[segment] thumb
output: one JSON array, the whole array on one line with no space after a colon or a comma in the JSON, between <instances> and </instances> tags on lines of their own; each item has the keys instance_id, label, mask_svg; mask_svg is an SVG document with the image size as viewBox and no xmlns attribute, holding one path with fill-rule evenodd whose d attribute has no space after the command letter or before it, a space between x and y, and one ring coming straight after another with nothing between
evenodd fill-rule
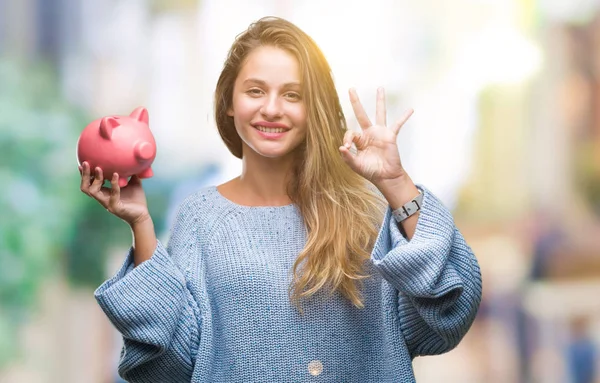
<instances>
[{"instance_id":1,"label":"thumb","mask_svg":"<svg viewBox=\"0 0 600 383\"><path fill-rule=\"evenodd\" d=\"M346 164L348 164L355 172L357 169L357 162L356 155L352 153L350 149L345 146L340 146L339 149L341 153L342 157L342 158Z\"/></svg>"}]
</instances>

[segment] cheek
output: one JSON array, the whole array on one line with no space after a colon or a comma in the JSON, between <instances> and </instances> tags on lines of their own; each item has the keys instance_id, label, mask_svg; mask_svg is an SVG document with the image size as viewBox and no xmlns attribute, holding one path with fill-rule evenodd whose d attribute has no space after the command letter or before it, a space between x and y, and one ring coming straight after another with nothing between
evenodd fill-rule
<instances>
[{"instance_id":1,"label":"cheek","mask_svg":"<svg viewBox=\"0 0 600 383\"><path fill-rule=\"evenodd\" d=\"M293 120L295 126L303 128L306 128L307 118L306 110L304 105L298 105L290 112L290 116Z\"/></svg>"},{"instance_id":2,"label":"cheek","mask_svg":"<svg viewBox=\"0 0 600 383\"><path fill-rule=\"evenodd\" d=\"M248 120L250 120L255 112L255 108L252 103L242 99L235 99L234 97L233 103L233 107L231 112L231 116L234 117L234 121L236 122L236 127L238 124L242 124Z\"/></svg>"}]
</instances>

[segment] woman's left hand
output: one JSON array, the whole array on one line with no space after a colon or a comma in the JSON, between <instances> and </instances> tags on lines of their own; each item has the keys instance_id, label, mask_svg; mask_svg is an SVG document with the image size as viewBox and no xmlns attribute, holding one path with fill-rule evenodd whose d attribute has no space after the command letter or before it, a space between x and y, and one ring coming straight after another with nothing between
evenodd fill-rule
<instances>
[{"instance_id":1,"label":"woman's left hand","mask_svg":"<svg viewBox=\"0 0 600 383\"><path fill-rule=\"evenodd\" d=\"M400 179L406 175L402 165L397 144L397 137L400 130L403 125L413 113L412 109L408 110L401 119L390 127L386 126L386 117L385 94L383 88L379 88L377 92L376 113L375 126L371 123L354 89L349 92L351 104L361 129L360 133L349 129L344 136L343 145L339 149L345 162L356 172L376 185L389 180ZM356 153L350 152L352 142L356 147Z\"/></svg>"}]
</instances>

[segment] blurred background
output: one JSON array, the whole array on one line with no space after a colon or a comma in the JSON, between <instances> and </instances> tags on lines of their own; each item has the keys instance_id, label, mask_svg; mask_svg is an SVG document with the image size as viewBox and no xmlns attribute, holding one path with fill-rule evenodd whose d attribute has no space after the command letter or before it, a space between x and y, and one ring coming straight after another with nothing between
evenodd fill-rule
<instances>
[{"instance_id":1,"label":"blurred background","mask_svg":"<svg viewBox=\"0 0 600 383\"><path fill-rule=\"evenodd\" d=\"M153 166L155 177L143 181L159 237L166 241L173 210L184 197L203 185L220 183L237 175L241 166L219 139L212 115L212 95L225 55L235 36L264 15L279 15L299 25L318 42L331 64L350 127L357 128L347 96L348 87L356 87L368 111L373 115L376 87L385 86L388 100L388 120L395 120L410 106L416 111L400 133L399 144L404 164L413 180L430 188L454 212L457 224L481 262L485 295L475 324L459 347L446 355L415 359L417 382L600 382L600 0L339 0L315 1L253 0L0 0L0 309L0 383L121 382L115 373L122 341L96 304L92 292L119 267L132 240L127 226L79 191L79 177L75 154L76 141L83 128L94 119L111 114L128 115L137 105L147 106L159 151Z\"/></svg>"}]
</instances>

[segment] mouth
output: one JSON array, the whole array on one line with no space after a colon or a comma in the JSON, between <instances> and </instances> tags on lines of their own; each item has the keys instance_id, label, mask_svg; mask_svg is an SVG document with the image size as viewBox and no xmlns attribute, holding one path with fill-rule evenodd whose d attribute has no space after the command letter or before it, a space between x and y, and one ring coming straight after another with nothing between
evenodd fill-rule
<instances>
[{"instance_id":1,"label":"mouth","mask_svg":"<svg viewBox=\"0 0 600 383\"><path fill-rule=\"evenodd\" d=\"M284 124L262 121L251 125L260 132L267 133L275 134L278 133L284 133L290 130L290 128Z\"/></svg>"},{"instance_id":2,"label":"mouth","mask_svg":"<svg viewBox=\"0 0 600 383\"><path fill-rule=\"evenodd\" d=\"M262 126L254 126L255 128L256 129L262 132L267 133L283 133L287 131L287 129L281 128L270 128Z\"/></svg>"}]
</instances>

